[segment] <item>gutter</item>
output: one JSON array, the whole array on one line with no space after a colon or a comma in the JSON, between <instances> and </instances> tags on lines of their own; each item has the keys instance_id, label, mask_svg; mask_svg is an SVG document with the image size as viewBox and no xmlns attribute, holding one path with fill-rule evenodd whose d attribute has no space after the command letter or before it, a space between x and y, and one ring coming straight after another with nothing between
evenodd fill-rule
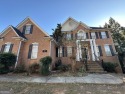
<instances>
[{"instance_id":1,"label":"gutter","mask_svg":"<svg viewBox=\"0 0 125 94\"><path fill-rule=\"evenodd\" d=\"M17 65L19 57L20 49L21 49L22 39L19 44L18 52L17 53L17 57L15 65L15 67L16 69Z\"/></svg>"}]
</instances>

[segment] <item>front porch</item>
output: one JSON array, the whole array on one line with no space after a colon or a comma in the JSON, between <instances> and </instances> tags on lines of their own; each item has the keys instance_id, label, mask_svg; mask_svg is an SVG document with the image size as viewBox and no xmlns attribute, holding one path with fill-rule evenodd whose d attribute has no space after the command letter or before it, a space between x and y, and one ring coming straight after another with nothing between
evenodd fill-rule
<instances>
[{"instance_id":1,"label":"front porch","mask_svg":"<svg viewBox=\"0 0 125 94\"><path fill-rule=\"evenodd\" d=\"M86 39L84 40L77 40L76 42L77 46L76 57L76 61L79 61L84 58L87 58L87 61L98 61L99 59L96 45L95 40L96 39Z\"/></svg>"}]
</instances>

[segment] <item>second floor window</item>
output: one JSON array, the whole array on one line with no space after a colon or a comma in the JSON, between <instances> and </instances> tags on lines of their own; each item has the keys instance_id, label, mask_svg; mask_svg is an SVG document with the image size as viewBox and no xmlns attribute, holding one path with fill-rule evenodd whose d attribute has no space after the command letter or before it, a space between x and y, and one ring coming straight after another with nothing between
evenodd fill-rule
<instances>
[{"instance_id":1,"label":"second floor window","mask_svg":"<svg viewBox=\"0 0 125 94\"><path fill-rule=\"evenodd\" d=\"M66 36L67 40L71 40L71 34L66 34Z\"/></svg>"},{"instance_id":2,"label":"second floor window","mask_svg":"<svg viewBox=\"0 0 125 94\"><path fill-rule=\"evenodd\" d=\"M94 39L96 39L96 35L95 32L92 32L91 34L91 38Z\"/></svg>"},{"instance_id":3,"label":"second floor window","mask_svg":"<svg viewBox=\"0 0 125 94\"><path fill-rule=\"evenodd\" d=\"M26 25L25 32L25 34L30 34L31 29L31 25Z\"/></svg>"},{"instance_id":4,"label":"second floor window","mask_svg":"<svg viewBox=\"0 0 125 94\"><path fill-rule=\"evenodd\" d=\"M106 32L101 32L102 39L107 38Z\"/></svg>"},{"instance_id":5,"label":"second floor window","mask_svg":"<svg viewBox=\"0 0 125 94\"><path fill-rule=\"evenodd\" d=\"M77 39L85 39L86 37L83 31L81 31L77 33Z\"/></svg>"}]
</instances>

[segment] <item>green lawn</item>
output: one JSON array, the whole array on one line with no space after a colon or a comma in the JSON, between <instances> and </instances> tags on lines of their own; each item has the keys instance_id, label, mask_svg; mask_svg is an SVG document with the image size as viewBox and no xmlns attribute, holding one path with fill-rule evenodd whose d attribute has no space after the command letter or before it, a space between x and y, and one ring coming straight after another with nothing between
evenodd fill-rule
<instances>
[{"instance_id":1,"label":"green lawn","mask_svg":"<svg viewBox=\"0 0 125 94\"><path fill-rule=\"evenodd\" d=\"M0 82L0 94L5 94L3 93L5 92L9 92L11 93L4 93L6 94L125 94L125 84L119 85L102 85L86 84L43 84L31 83L33 84L25 83L20 83L4 82Z\"/></svg>"}]
</instances>

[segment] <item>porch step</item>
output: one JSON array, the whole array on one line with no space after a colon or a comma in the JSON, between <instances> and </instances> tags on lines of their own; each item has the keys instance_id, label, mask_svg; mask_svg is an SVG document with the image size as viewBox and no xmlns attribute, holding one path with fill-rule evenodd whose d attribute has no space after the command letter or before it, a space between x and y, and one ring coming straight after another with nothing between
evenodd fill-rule
<instances>
[{"instance_id":1,"label":"porch step","mask_svg":"<svg viewBox=\"0 0 125 94\"><path fill-rule=\"evenodd\" d=\"M91 73L106 73L103 69L98 63L99 62L95 62L91 61L93 62L88 62L87 64L88 68L88 72Z\"/></svg>"}]
</instances>

